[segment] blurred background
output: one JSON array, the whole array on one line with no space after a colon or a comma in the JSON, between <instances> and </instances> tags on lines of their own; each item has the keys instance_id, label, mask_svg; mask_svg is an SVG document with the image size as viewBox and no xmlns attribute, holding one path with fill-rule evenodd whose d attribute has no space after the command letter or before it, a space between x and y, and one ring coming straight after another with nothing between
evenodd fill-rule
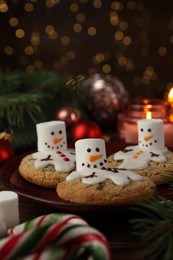
<instances>
[{"instance_id":1,"label":"blurred background","mask_svg":"<svg viewBox=\"0 0 173 260\"><path fill-rule=\"evenodd\" d=\"M14 0L4 1L0 0L0 5L0 66L4 68L21 69L30 73L35 70L43 69L49 69L64 73L76 75L80 74L87 75L92 75L96 73L112 74L118 76L124 83L131 96L134 97L141 95L150 96L160 96L169 84L172 84L173 48L173 5L172 1L154 0L134 1L136 0L122 1L98 0L91 1L85 0L72 1L68 0L44 0L40 1L36 0Z\"/></svg>"},{"instance_id":2,"label":"blurred background","mask_svg":"<svg viewBox=\"0 0 173 260\"><path fill-rule=\"evenodd\" d=\"M77 104L79 112L83 115L83 112L78 102L77 94L68 96L66 91L59 101L57 97L60 91L59 85L66 87L61 88L61 93L67 89L67 85L76 88L84 80L91 80L90 85L90 89L93 83L91 78L97 74L104 76L116 77L123 85L129 100L136 98L150 98L163 99L165 94L173 85L172 73L173 63L173 2L160 0L156 1L152 0L129 0L125 1L105 0L78 0L74 1L60 0L12 0L10 1L0 0L0 54L1 84L5 74L9 84L5 85L11 90L11 85L10 76L13 72L15 76L19 72L23 72L30 76L30 78L23 76L28 85L23 88L23 92L29 92L29 81L32 86L33 73L40 72L39 77L42 81L39 85L45 82L45 78L53 77L45 73L52 72L58 74L58 90L56 98L57 102L50 117L45 118L47 119L60 118L59 114L55 117L55 112L68 104ZM112 87L120 83L111 81ZM121 93L120 100L124 100L124 94ZM85 94L85 90L83 87L83 94L81 91L80 95ZM47 109L48 101L43 107ZM92 112L99 109L94 107ZM59 78L63 76L63 83ZM20 91L22 93L22 88L20 83ZM117 89L113 91L117 94ZM113 127L108 122L108 126ZM97 99L96 94L93 98ZM16 89L14 92L20 92ZM3 71L7 71L6 75Z\"/></svg>"}]
</instances>

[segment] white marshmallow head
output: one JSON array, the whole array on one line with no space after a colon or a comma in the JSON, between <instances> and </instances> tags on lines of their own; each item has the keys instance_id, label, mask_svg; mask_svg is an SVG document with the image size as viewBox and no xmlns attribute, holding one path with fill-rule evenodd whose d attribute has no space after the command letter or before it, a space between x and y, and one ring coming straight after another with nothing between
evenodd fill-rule
<instances>
[{"instance_id":1,"label":"white marshmallow head","mask_svg":"<svg viewBox=\"0 0 173 260\"><path fill-rule=\"evenodd\" d=\"M36 125L37 133L37 148L39 152L45 152L61 150L66 150L67 148L67 142L66 131L65 122L61 121L50 121L48 122L40 123Z\"/></svg>"},{"instance_id":2,"label":"white marshmallow head","mask_svg":"<svg viewBox=\"0 0 173 260\"><path fill-rule=\"evenodd\" d=\"M106 161L106 153L105 142L103 139L95 138L90 138L86 139L83 139L76 141L75 145L76 155L76 161L77 171L88 169L96 168L100 169L105 165Z\"/></svg>"},{"instance_id":3,"label":"white marshmallow head","mask_svg":"<svg viewBox=\"0 0 173 260\"><path fill-rule=\"evenodd\" d=\"M142 149L155 150L159 150L164 149L164 130L163 121L160 119L140 119L142 120L138 120L138 144Z\"/></svg>"}]
</instances>

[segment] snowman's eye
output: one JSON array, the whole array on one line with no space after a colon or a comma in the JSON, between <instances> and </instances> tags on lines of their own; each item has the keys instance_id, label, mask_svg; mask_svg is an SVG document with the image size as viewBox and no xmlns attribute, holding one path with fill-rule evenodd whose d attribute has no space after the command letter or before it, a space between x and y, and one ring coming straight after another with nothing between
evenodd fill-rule
<instances>
[{"instance_id":1,"label":"snowman's eye","mask_svg":"<svg viewBox=\"0 0 173 260\"><path fill-rule=\"evenodd\" d=\"M87 150L88 153L92 151L91 150L89 147Z\"/></svg>"},{"instance_id":2,"label":"snowman's eye","mask_svg":"<svg viewBox=\"0 0 173 260\"><path fill-rule=\"evenodd\" d=\"M98 147L95 149L97 153L98 151L99 153L100 149Z\"/></svg>"},{"instance_id":3,"label":"snowman's eye","mask_svg":"<svg viewBox=\"0 0 173 260\"><path fill-rule=\"evenodd\" d=\"M61 131L60 129L59 134L62 134L62 130Z\"/></svg>"},{"instance_id":4,"label":"snowman's eye","mask_svg":"<svg viewBox=\"0 0 173 260\"><path fill-rule=\"evenodd\" d=\"M148 132L151 132L151 129L149 127Z\"/></svg>"},{"instance_id":5,"label":"snowman's eye","mask_svg":"<svg viewBox=\"0 0 173 260\"><path fill-rule=\"evenodd\" d=\"M51 135L54 135L55 134L53 130L51 133Z\"/></svg>"},{"instance_id":6,"label":"snowman's eye","mask_svg":"<svg viewBox=\"0 0 173 260\"><path fill-rule=\"evenodd\" d=\"M140 131L143 132L143 128L141 128Z\"/></svg>"}]
</instances>

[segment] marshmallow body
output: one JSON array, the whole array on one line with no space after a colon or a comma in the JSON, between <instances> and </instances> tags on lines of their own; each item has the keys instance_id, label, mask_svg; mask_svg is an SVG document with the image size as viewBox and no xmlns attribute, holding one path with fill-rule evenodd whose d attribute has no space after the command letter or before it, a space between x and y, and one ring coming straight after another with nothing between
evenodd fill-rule
<instances>
[{"instance_id":1,"label":"marshmallow body","mask_svg":"<svg viewBox=\"0 0 173 260\"><path fill-rule=\"evenodd\" d=\"M164 130L163 121L160 119L140 119L142 120L138 120L138 144L142 149L153 150L160 150L164 149L165 145L164 140Z\"/></svg>"},{"instance_id":2,"label":"marshmallow body","mask_svg":"<svg viewBox=\"0 0 173 260\"><path fill-rule=\"evenodd\" d=\"M37 147L39 152L45 152L61 150L66 150L67 148L67 140L66 131L65 122L61 121L52 121L48 122L40 123L36 125L37 137L38 142L37 143Z\"/></svg>"},{"instance_id":3,"label":"marshmallow body","mask_svg":"<svg viewBox=\"0 0 173 260\"><path fill-rule=\"evenodd\" d=\"M90 138L86 139L83 139L76 141L75 145L76 155L76 159L77 171L83 170L84 169L95 168L99 168L101 169L104 165L106 161L106 155L105 142L103 139L95 138Z\"/></svg>"}]
</instances>

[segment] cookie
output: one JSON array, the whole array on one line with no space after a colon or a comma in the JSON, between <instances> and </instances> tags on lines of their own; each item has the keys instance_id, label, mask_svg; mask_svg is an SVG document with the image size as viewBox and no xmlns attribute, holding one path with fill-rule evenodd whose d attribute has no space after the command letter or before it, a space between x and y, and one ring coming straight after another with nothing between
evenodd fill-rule
<instances>
[{"instance_id":1,"label":"cookie","mask_svg":"<svg viewBox=\"0 0 173 260\"><path fill-rule=\"evenodd\" d=\"M172 175L173 177L173 153L170 151L168 151L164 154L166 159L165 162L159 162L150 160L146 167L145 167L142 169L134 169L135 167L135 163L132 162L136 159L132 159L131 157L131 163L128 164L128 166L125 166L121 163L123 163L123 160L115 160L114 158L115 154L117 155L118 153L113 154L108 157L107 160L107 167L109 167L113 169L118 168L124 168L128 169L127 168L136 173L142 176L144 176L152 180L156 185L160 185L165 183L167 177ZM130 150L134 148L133 147L130 149L127 147L124 151Z\"/></svg>"},{"instance_id":2,"label":"cookie","mask_svg":"<svg viewBox=\"0 0 173 260\"><path fill-rule=\"evenodd\" d=\"M143 119L138 121L138 145L126 147L123 151L119 151L112 155L108 157L107 162L107 167L113 168L123 169L127 169L132 171L142 176L145 176L153 181L157 185L165 183L165 177L173 175L173 153L167 149L164 145L164 132L163 121L159 119Z\"/></svg>"},{"instance_id":3,"label":"cookie","mask_svg":"<svg viewBox=\"0 0 173 260\"><path fill-rule=\"evenodd\" d=\"M129 171L124 171L120 170L115 172L111 172L106 170L98 170L93 169L92 171L81 172L81 174L78 172L72 172L66 179L66 181L59 183L56 190L59 197L64 200L72 202L81 204L96 205L129 205L138 202L155 195L156 193L156 185L150 180L148 178L142 177Z\"/></svg>"},{"instance_id":4,"label":"cookie","mask_svg":"<svg viewBox=\"0 0 173 260\"><path fill-rule=\"evenodd\" d=\"M76 170L72 172L66 178L66 180L58 184L56 190L59 197L63 199L68 201L82 204L97 205L117 205L130 204L142 200L146 198L154 195L156 191L156 187L154 183L150 180L146 178L140 176L130 171L126 170L113 170L105 168L106 162L106 155L105 144L104 140L95 138L79 140L75 143L76 163Z\"/></svg>"},{"instance_id":5,"label":"cookie","mask_svg":"<svg viewBox=\"0 0 173 260\"><path fill-rule=\"evenodd\" d=\"M43 167L39 168L36 168L35 165L36 159L34 159L32 154L25 156L22 160L19 166L19 172L22 177L28 181L34 184L36 184L43 187L53 188L57 188L56 187L58 183L63 181L67 177L70 172L60 171L56 171L55 166L52 164L48 164Z\"/></svg>"},{"instance_id":6,"label":"cookie","mask_svg":"<svg viewBox=\"0 0 173 260\"><path fill-rule=\"evenodd\" d=\"M32 183L45 187L51 188L55 188L59 182L63 181L70 172L75 169L75 156L74 149L68 149L67 144L65 124L63 121L52 121L48 122L40 123L36 125L37 132L38 142L37 146L38 152L29 155L23 158L19 166L19 172L23 178Z\"/></svg>"}]
</instances>

